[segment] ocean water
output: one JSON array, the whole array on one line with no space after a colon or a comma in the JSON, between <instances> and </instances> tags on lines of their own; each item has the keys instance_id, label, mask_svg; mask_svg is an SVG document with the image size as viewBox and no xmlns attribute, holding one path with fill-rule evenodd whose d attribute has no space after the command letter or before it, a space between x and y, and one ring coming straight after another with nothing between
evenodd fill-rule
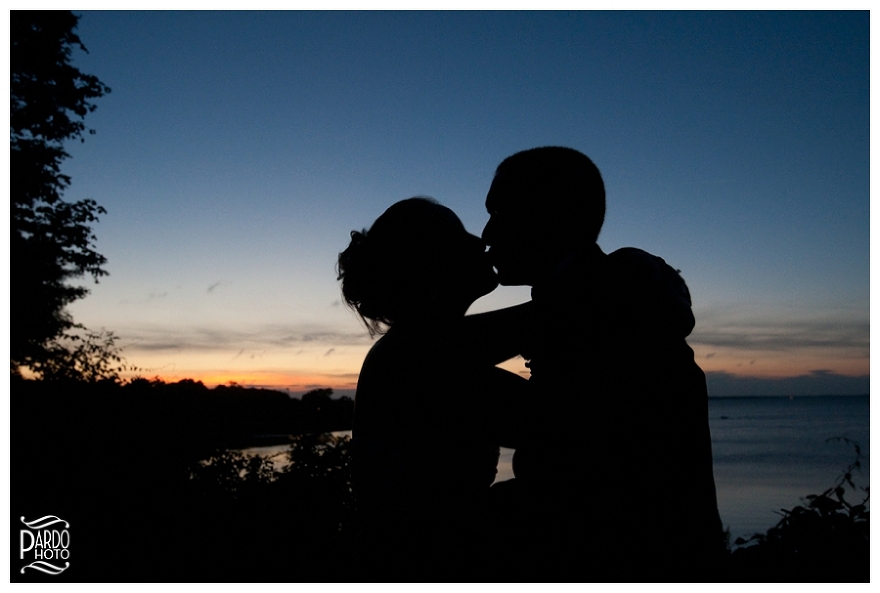
<instances>
[{"instance_id":1,"label":"ocean water","mask_svg":"<svg viewBox=\"0 0 880 593\"><path fill-rule=\"evenodd\" d=\"M807 494L820 494L833 485L844 469L857 459L853 445L836 439L842 437L858 443L863 456L861 471L852 474L856 486L869 486L870 417L868 396L711 398L709 407L716 485L722 522L730 528L732 539L765 531L776 524L781 517L773 511L796 507ZM864 493L855 491L845 497L849 502L862 502Z\"/></svg>"},{"instance_id":2,"label":"ocean water","mask_svg":"<svg viewBox=\"0 0 880 593\"><path fill-rule=\"evenodd\" d=\"M802 499L809 494L820 494L833 485L836 479L857 458L853 445L833 439L843 437L859 444L863 456L861 471L852 474L856 486L867 486L869 482L870 417L868 396L788 396L782 397L718 397L709 399L709 418L713 447L714 470L720 515L725 528L730 528L732 544L738 536L746 538L775 526L781 518L779 511L802 504ZM511 466L513 450L503 448L496 481L513 477ZM860 491L845 495L849 502L863 502Z\"/></svg>"}]
</instances>

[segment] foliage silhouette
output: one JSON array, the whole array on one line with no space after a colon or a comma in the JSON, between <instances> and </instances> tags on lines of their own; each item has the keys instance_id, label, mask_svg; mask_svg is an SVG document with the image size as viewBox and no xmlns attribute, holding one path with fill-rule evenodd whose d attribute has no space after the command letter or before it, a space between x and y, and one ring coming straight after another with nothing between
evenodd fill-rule
<instances>
[{"instance_id":1,"label":"foliage silhouette","mask_svg":"<svg viewBox=\"0 0 880 593\"><path fill-rule=\"evenodd\" d=\"M184 571L184 580L288 582L293 581L346 581L352 526L352 495L349 474L349 438L316 433L296 436L284 454L289 462L280 468L269 458L245 455L239 451L222 450L191 466L189 483L182 484L175 512L199 538L201 545L196 549L180 549L176 555L199 566L199 577Z\"/></svg>"},{"instance_id":2,"label":"foliage silhouette","mask_svg":"<svg viewBox=\"0 0 880 593\"><path fill-rule=\"evenodd\" d=\"M61 173L60 165L69 155L64 149L65 141L82 138L87 130L82 119L96 107L93 101L111 90L94 76L82 73L70 63L73 48L86 49L74 31L79 18L68 11L10 11L11 110L10 115L10 224L10 348L12 373L17 376L25 366L40 375L42 370L52 367L52 359L66 355L59 339L72 329L81 327L72 320L64 307L89 293L86 288L69 284L70 280L89 275L96 281L107 272L103 269L106 259L95 251L91 226L105 210L92 199L66 203L60 195L70 183L70 177Z\"/></svg>"},{"instance_id":3,"label":"foliage silhouette","mask_svg":"<svg viewBox=\"0 0 880 593\"><path fill-rule=\"evenodd\" d=\"M102 381L120 383L124 380L119 374L127 370L138 371L137 367L127 365L121 354L121 350L116 344L118 337L112 332L104 330L97 331L84 330L81 334L69 333L49 341L46 345L46 350L50 355L44 359L33 361L31 369L45 380L56 381L67 381L76 380L91 383Z\"/></svg>"},{"instance_id":4,"label":"foliage silhouette","mask_svg":"<svg viewBox=\"0 0 880 593\"><path fill-rule=\"evenodd\" d=\"M870 543L869 486L856 486L852 475L861 469L863 457L859 444L844 437L836 437L828 441L844 442L853 447L856 460L843 470L832 486L820 494L811 494L802 499L803 504L781 511L782 519L765 534L755 534L750 539L738 538L735 543L739 547L731 555L731 578L738 581L813 582L868 582L870 578ZM846 499L847 490L861 496L861 501L854 504Z\"/></svg>"}]
</instances>

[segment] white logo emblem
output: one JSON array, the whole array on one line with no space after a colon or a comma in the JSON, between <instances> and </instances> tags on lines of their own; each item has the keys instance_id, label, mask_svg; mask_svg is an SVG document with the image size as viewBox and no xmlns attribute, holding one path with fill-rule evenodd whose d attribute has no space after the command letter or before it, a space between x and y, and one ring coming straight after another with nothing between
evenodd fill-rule
<instances>
[{"instance_id":1,"label":"white logo emblem","mask_svg":"<svg viewBox=\"0 0 880 593\"><path fill-rule=\"evenodd\" d=\"M33 552L33 561L22 568L21 573L30 568L52 575L60 574L69 567L69 546L70 542L69 523L54 515L48 515L32 521L28 521L21 517L21 522L29 528L20 530L20 559L25 560L25 552ZM61 560L65 560L64 566L56 566Z\"/></svg>"}]
</instances>

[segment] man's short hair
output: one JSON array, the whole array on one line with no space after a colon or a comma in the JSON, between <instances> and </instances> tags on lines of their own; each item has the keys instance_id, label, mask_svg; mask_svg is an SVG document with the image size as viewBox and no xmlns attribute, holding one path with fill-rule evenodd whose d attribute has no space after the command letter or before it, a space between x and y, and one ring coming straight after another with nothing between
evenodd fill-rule
<instances>
[{"instance_id":1,"label":"man's short hair","mask_svg":"<svg viewBox=\"0 0 880 593\"><path fill-rule=\"evenodd\" d=\"M519 152L505 159L496 170L495 176L503 175L514 180L517 186L516 195L524 200L533 201L528 207L540 205L547 217L558 221L560 230L585 234L586 239L595 243L604 222L605 210L605 188L600 172L590 158L578 151L570 148L557 146L544 146Z\"/></svg>"}]
</instances>

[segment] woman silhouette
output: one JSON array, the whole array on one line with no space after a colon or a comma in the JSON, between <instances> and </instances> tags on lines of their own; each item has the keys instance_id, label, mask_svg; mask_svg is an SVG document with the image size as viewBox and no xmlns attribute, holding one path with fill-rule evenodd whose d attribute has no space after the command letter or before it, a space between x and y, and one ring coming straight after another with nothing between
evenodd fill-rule
<instances>
[{"instance_id":1,"label":"woman silhouette","mask_svg":"<svg viewBox=\"0 0 880 593\"><path fill-rule=\"evenodd\" d=\"M499 445L513 447L526 380L493 365L517 354L519 320L530 305L465 318L469 305L498 286L481 239L468 233L453 211L428 198L413 198L393 204L367 231L351 233L351 244L339 255L338 270L345 302L362 318L371 335L384 334L370 350L361 368L356 395L353 431L353 478L361 526L356 558L366 580L469 580L490 561L487 497L496 473Z\"/></svg>"}]
</instances>

